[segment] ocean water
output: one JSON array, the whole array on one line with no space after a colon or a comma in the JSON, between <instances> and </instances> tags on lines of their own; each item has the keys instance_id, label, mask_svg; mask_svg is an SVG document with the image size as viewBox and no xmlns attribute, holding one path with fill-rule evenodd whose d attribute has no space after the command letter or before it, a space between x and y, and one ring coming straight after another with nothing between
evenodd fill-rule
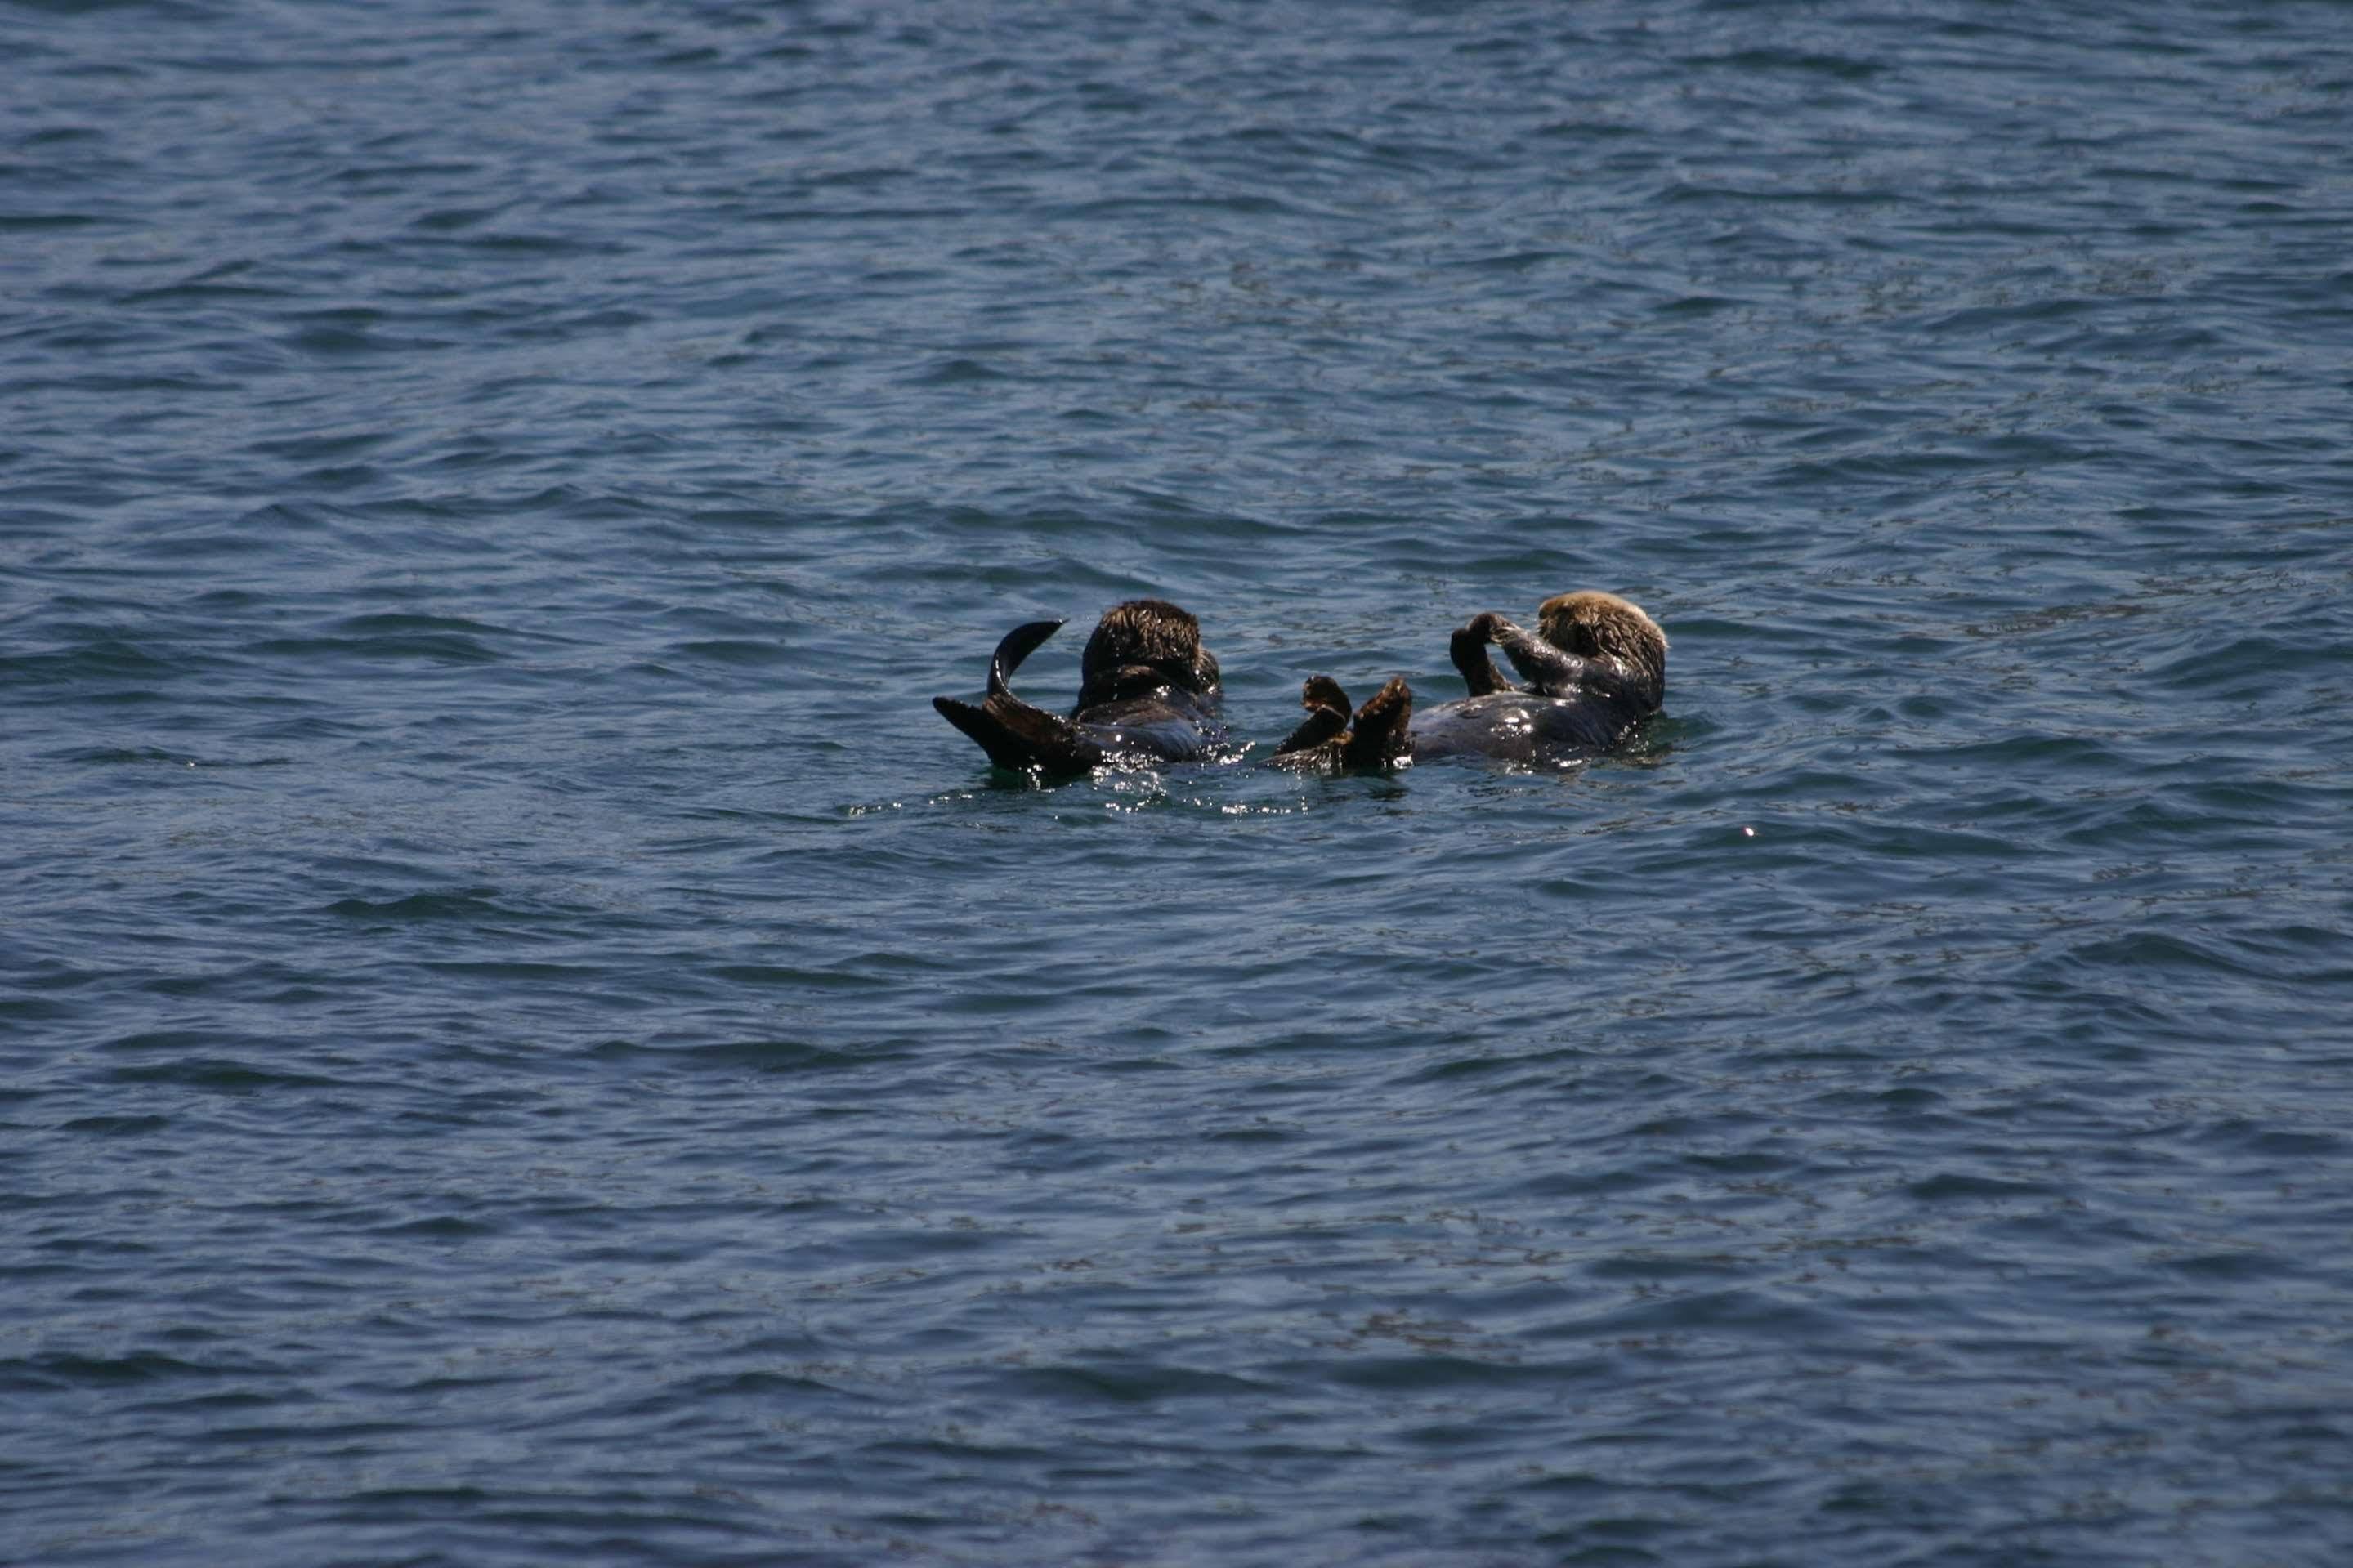
<instances>
[{"instance_id":1,"label":"ocean water","mask_svg":"<svg viewBox=\"0 0 2353 1568\"><path fill-rule=\"evenodd\" d=\"M2331 4L902 5L16 3L0 9L0 1563L32 1564L1015 1564L2333 1565L2353 1560L2353 13ZM1263 767L1308 672L1451 697L1450 627L1587 585L1635 597L1672 637L1667 709L1623 754L1545 773L1451 764L1327 780ZM1039 785L993 772L928 702L976 693L1005 629L1069 616L1018 686L1062 704L1092 617L1144 593L1192 608L1222 661L1241 759Z\"/></svg>"}]
</instances>

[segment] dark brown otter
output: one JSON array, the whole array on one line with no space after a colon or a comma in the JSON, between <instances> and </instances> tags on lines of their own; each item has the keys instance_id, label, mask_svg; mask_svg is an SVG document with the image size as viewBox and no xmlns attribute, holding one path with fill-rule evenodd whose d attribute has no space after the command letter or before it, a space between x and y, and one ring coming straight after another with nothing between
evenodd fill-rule
<instances>
[{"instance_id":1,"label":"dark brown otter","mask_svg":"<svg viewBox=\"0 0 2353 1568\"><path fill-rule=\"evenodd\" d=\"M1518 763L1566 762L1608 751L1662 705L1668 641L1662 630L1639 606L1611 594L1586 591L1556 595L1538 607L1538 633L1532 635L1494 611L1477 616L1451 636L1450 656L1470 689L1469 697L1415 711L1401 681L1392 681L1409 721L1390 733L1377 714L1371 741L1356 742L1361 763L1327 751L1344 726L1332 723L1330 697L1340 689L1327 676L1310 679L1307 704L1316 713L1293 737L1303 753L1323 745L1333 766L1385 765L1474 754ZM1512 684L1495 668L1487 649L1501 646L1526 686ZM1352 736L1366 732L1366 715L1358 713ZM1322 704L1316 700L1317 682L1329 689ZM1387 686L1367 710L1390 695ZM1277 757L1294 749L1288 740Z\"/></svg>"},{"instance_id":2,"label":"dark brown otter","mask_svg":"<svg viewBox=\"0 0 2353 1568\"><path fill-rule=\"evenodd\" d=\"M985 751L993 763L1014 770L1071 774L1124 760L1181 761L1207 755L1224 742L1219 662L1202 645L1197 618L1166 600L1139 599L1119 605L1103 614L1082 656L1081 692L1068 719L1035 707L1012 695L1008 679L1025 658L1065 624L1060 621L1029 622L1008 634L992 655L987 696L979 706L935 697L934 708Z\"/></svg>"}]
</instances>

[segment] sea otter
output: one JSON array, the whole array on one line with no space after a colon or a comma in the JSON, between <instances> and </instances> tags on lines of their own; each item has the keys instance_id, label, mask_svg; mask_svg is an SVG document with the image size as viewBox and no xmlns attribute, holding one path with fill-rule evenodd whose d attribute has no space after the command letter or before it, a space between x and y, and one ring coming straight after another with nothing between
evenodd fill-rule
<instances>
[{"instance_id":1,"label":"sea otter","mask_svg":"<svg viewBox=\"0 0 2353 1568\"><path fill-rule=\"evenodd\" d=\"M1388 766L1458 755L1477 755L1522 763L1567 762L1608 751L1662 705L1667 645L1665 634L1639 606L1611 594L1586 591L1556 595L1538 607L1538 634L1532 636L1497 612L1482 614L1453 632L1449 650L1472 695L1416 711L1402 680L1393 679L1349 721L1345 693L1329 677L1311 677L1302 701L1313 714L1278 751L1276 760L1324 767ZM1514 686L1497 671L1486 651L1499 644L1528 686Z\"/></svg>"},{"instance_id":2,"label":"sea otter","mask_svg":"<svg viewBox=\"0 0 2353 1568\"><path fill-rule=\"evenodd\" d=\"M1125 760L1177 761L1204 757L1223 742L1227 732L1218 711L1221 693L1218 661L1202 645L1197 618L1172 603L1149 597L1123 603L1103 613L1082 655L1082 690L1069 718L1036 708L1012 694L1008 679L1023 659L1065 624L1058 620L1024 624L1007 635L992 655L987 696L979 707L943 697L934 699L934 709L986 751L991 762L1008 769L1068 774Z\"/></svg>"}]
</instances>

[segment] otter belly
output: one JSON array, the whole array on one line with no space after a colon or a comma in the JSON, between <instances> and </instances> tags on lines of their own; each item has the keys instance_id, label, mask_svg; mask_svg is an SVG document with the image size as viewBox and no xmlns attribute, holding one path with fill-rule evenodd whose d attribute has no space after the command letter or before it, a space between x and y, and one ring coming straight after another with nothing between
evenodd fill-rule
<instances>
[{"instance_id":1,"label":"otter belly","mask_svg":"<svg viewBox=\"0 0 2353 1568\"><path fill-rule=\"evenodd\" d=\"M1520 692L1503 692L1442 703L1414 712L1410 728L1411 754L1417 762L1452 756L1473 755L1525 763L1564 761L1604 752L1620 741L1635 721L1617 705L1588 696L1556 698Z\"/></svg>"},{"instance_id":2,"label":"otter belly","mask_svg":"<svg viewBox=\"0 0 2353 1568\"><path fill-rule=\"evenodd\" d=\"M1099 704L1082 710L1073 718L1073 726L1102 748L1106 757L1136 756L1166 761L1191 761L1211 754L1225 740L1225 731L1213 707L1184 692L1168 691L1155 696Z\"/></svg>"}]
</instances>

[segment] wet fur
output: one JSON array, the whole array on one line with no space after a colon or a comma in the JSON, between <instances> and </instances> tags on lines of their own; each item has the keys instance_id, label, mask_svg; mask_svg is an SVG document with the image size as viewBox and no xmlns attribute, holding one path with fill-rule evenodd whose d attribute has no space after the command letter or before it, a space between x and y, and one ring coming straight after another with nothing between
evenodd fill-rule
<instances>
[{"instance_id":1,"label":"wet fur","mask_svg":"<svg viewBox=\"0 0 2353 1568\"><path fill-rule=\"evenodd\" d=\"M1092 706L1142 695L1162 687L1212 698L1221 691L1218 660L1203 646L1197 618L1168 601L1146 598L1126 602L1103 613L1082 655L1082 688L1073 716Z\"/></svg>"},{"instance_id":2,"label":"wet fur","mask_svg":"<svg viewBox=\"0 0 2353 1568\"><path fill-rule=\"evenodd\" d=\"M1329 675L1316 675L1303 682L1302 703L1310 715L1277 749L1273 761L1280 765L1324 771L1396 766L1406 761L1413 699L1403 678L1392 678L1351 717L1345 691Z\"/></svg>"},{"instance_id":3,"label":"wet fur","mask_svg":"<svg viewBox=\"0 0 2353 1568\"><path fill-rule=\"evenodd\" d=\"M1012 693L1009 677L1024 658L1062 626L1061 622L1029 623L1007 635L993 656L987 696L980 705L935 697L934 709L983 749L993 763L1011 770L1057 773L1077 773L1124 760L1184 760L1207 754L1225 737L1218 709L1220 689L1218 662L1202 645L1197 618L1166 600L1141 599L1115 605L1102 616L1082 656L1081 693L1069 718L1037 708Z\"/></svg>"},{"instance_id":4,"label":"wet fur","mask_svg":"<svg viewBox=\"0 0 2353 1568\"><path fill-rule=\"evenodd\" d=\"M1667 639L1662 628L1638 606L1612 594L1584 591L1557 595L1540 605L1533 635L1495 611L1475 616L1451 635L1450 656L1471 694L1417 712L1403 680L1392 680L1366 709L1384 708L1368 727L1366 710L1348 721L1344 692L1328 675L1310 678L1302 699L1312 715L1278 751L1276 760L1293 765L1330 767L1383 766L1456 755L1476 755L1525 763L1567 761L1609 750L1663 703ZM1490 647L1502 647L1524 685L1504 678L1489 655Z\"/></svg>"},{"instance_id":5,"label":"wet fur","mask_svg":"<svg viewBox=\"0 0 2353 1568\"><path fill-rule=\"evenodd\" d=\"M1537 608L1537 633L1531 635L1497 612L1481 614L1451 635L1450 652L1472 695L1427 710L1412 727L1411 753L1417 760L1473 753L1514 762L1561 761L1609 750L1663 704L1668 638L1641 608L1615 595L1582 590L1553 596ZM1501 646L1525 686L1514 685L1497 673L1486 649Z\"/></svg>"}]
</instances>

